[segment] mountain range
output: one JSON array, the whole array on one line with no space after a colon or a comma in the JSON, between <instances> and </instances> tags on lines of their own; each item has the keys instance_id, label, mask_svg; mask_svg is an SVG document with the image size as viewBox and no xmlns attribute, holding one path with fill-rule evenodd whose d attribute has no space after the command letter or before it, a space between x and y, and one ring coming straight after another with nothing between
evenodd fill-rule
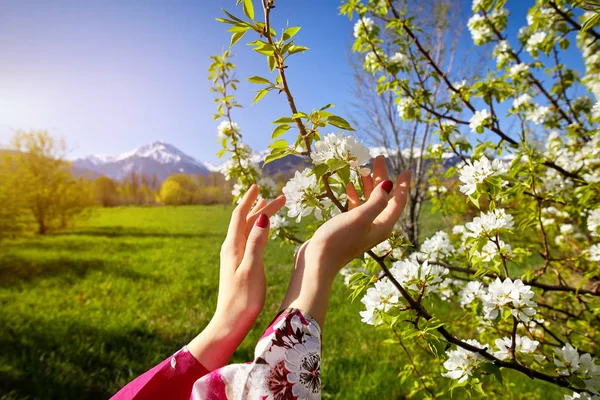
<instances>
[{"instance_id":1,"label":"mountain range","mask_svg":"<svg viewBox=\"0 0 600 400\"><path fill-rule=\"evenodd\" d=\"M104 175L112 179L121 180L134 172L138 175L145 175L149 177L155 174L159 183L165 180L172 174L179 173L207 175L213 172L220 172L221 166L199 161L188 155L171 144L161 141L157 141L152 143L132 150L117 156L93 155L73 160L73 171L78 175L85 175L93 178ZM293 175L295 171L304 169L308 164L304 158L292 155L274 161L266 165L263 170L263 174L271 177L280 174L287 178ZM445 167L453 166L460 160L452 153L444 153L444 160ZM264 159L271 149L252 154L252 161L262 166ZM388 151L380 148L370 148L371 155L384 154Z\"/></svg>"},{"instance_id":2,"label":"mountain range","mask_svg":"<svg viewBox=\"0 0 600 400\"><path fill-rule=\"evenodd\" d=\"M133 172L139 175L151 176L156 175L158 181L164 181L171 175L177 173L196 174L207 175L211 172L220 172L221 166L199 161L188 155L171 144L161 141L157 141L152 143L132 150L117 156L93 155L73 160L73 171L78 175L86 175L94 178L103 175L113 179L120 180L128 176ZM296 170L304 168L305 162L301 157L289 156L268 164L263 172L270 176L280 173L291 175ZM271 149L253 154L252 160L260 165Z\"/></svg>"}]
</instances>

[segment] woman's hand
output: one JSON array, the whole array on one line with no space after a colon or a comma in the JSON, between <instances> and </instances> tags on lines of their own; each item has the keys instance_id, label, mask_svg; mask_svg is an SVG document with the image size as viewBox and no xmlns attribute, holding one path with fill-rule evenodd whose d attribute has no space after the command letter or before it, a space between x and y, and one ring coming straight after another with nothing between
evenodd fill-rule
<instances>
[{"instance_id":1,"label":"woman's hand","mask_svg":"<svg viewBox=\"0 0 600 400\"><path fill-rule=\"evenodd\" d=\"M362 205L354 186L350 183L346 189L348 200L348 211L334 217L321 226L315 233L312 238L301 247L296 256L296 268L292 277L282 308L296 307L309 314L323 325L332 283L339 270L350 261L389 237L406 204L411 178L411 171L405 171L398 177L395 190L393 183L388 178L386 163L382 155L374 160L373 174L362 178L363 187L367 201Z\"/></svg>"},{"instance_id":2,"label":"woman's hand","mask_svg":"<svg viewBox=\"0 0 600 400\"><path fill-rule=\"evenodd\" d=\"M208 369L213 370L227 364L228 360L253 326L264 304L266 292L266 282L263 261L264 249L269 237L269 218L285 205L285 196L280 196L269 203L262 199L252 208L259 193L258 186L252 185L233 212L226 238L221 248L220 257L221 261L218 299L216 312L205 330L188 345L188 349L196 359Z\"/></svg>"}]
</instances>

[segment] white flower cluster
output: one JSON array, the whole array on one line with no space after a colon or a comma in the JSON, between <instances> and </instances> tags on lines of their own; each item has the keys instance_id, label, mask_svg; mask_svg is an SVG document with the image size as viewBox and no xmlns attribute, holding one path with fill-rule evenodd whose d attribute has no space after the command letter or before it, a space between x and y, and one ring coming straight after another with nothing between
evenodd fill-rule
<instances>
[{"instance_id":1,"label":"white flower cluster","mask_svg":"<svg viewBox=\"0 0 600 400\"><path fill-rule=\"evenodd\" d=\"M555 349L556 354L554 358L554 364L558 367L557 374L565 376L575 375L584 381L587 389L596 395L600 395L600 365L596 364L595 360L588 352L582 355L570 344L568 343L560 349Z\"/></svg>"},{"instance_id":2,"label":"white flower cluster","mask_svg":"<svg viewBox=\"0 0 600 400\"><path fill-rule=\"evenodd\" d=\"M545 157L553 160L555 164L570 172L578 172L587 182L594 183L600 183L600 134L594 134L588 142L580 143L573 138L563 141L563 138L556 132L552 132L547 139ZM556 172L547 171L547 180L557 189L572 186L572 181L561 176L556 176ZM563 180L562 184L558 179Z\"/></svg>"},{"instance_id":3,"label":"white flower cluster","mask_svg":"<svg viewBox=\"0 0 600 400\"><path fill-rule=\"evenodd\" d=\"M460 186L460 191L466 195L471 195L476 192L478 184L484 183L488 178L507 173L507 168L501 160L495 159L490 162L487 157L483 156L479 160L471 161L470 160L459 169L459 180L464 183Z\"/></svg>"},{"instance_id":4,"label":"white flower cluster","mask_svg":"<svg viewBox=\"0 0 600 400\"><path fill-rule=\"evenodd\" d=\"M278 214L274 214L270 219L270 228L272 235L271 234L271 239L275 239L278 235L281 230L289 225L289 223L285 216Z\"/></svg>"},{"instance_id":5,"label":"white flower cluster","mask_svg":"<svg viewBox=\"0 0 600 400\"><path fill-rule=\"evenodd\" d=\"M224 120L218 125L217 130L218 138L221 139L232 136L235 132L235 134L239 134L240 132L240 128L238 124L234 122L229 122L228 120Z\"/></svg>"},{"instance_id":6,"label":"white flower cluster","mask_svg":"<svg viewBox=\"0 0 600 400\"><path fill-rule=\"evenodd\" d=\"M480 251L475 251L473 255L479 258L484 262L489 262L493 260L496 256L501 254L505 258L513 258L512 250L510 245L499 239L497 243L491 240L489 240L483 247Z\"/></svg>"},{"instance_id":7,"label":"white flower cluster","mask_svg":"<svg viewBox=\"0 0 600 400\"><path fill-rule=\"evenodd\" d=\"M532 299L535 295L530 286L524 284L519 278L513 282L509 277L502 281L498 278L490 284L487 289L487 293L481 296L485 318L490 319L495 319L501 314L505 307L509 308L512 315L520 321L528 322L531 316L535 315L537 304Z\"/></svg>"},{"instance_id":8,"label":"white flower cluster","mask_svg":"<svg viewBox=\"0 0 600 400\"><path fill-rule=\"evenodd\" d=\"M468 377L472 375L473 371L483 364L488 362L482 355L464 349L458 346L457 349L447 352L449 358L445 361L443 365L448 372L442 374L442 376L453 379L457 379L459 383L464 382ZM473 339L469 339L464 341L470 345L480 348L488 348L488 345L484 345Z\"/></svg>"},{"instance_id":9,"label":"white flower cluster","mask_svg":"<svg viewBox=\"0 0 600 400\"><path fill-rule=\"evenodd\" d=\"M460 299L459 299L461 306L465 307L470 304L476 299L480 298L486 294L486 290L482 283L478 281L469 281L463 288L460 293Z\"/></svg>"},{"instance_id":10,"label":"white flower cluster","mask_svg":"<svg viewBox=\"0 0 600 400\"><path fill-rule=\"evenodd\" d=\"M418 259L427 260L438 260L443 259L450 255L455 251L447 233L443 231L438 231L431 237L426 239L420 247L420 251L417 255Z\"/></svg>"},{"instance_id":11,"label":"white flower cluster","mask_svg":"<svg viewBox=\"0 0 600 400\"><path fill-rule=\"evenodd\" d=\"M314 143L314 150L310 153L314 164L325 164L330 160L335 159L347 163L353 167L361 166L369 162L371 158L369 150L355 139L353 136L346 136L341 133L335 134L332 133L327 135L320 141Z\"/></svg>"},{"instance_id":12,"label":"white flower cluster","mask_svg":"<svg viewBox=\"0 0 600 400\"><path fill-rule=\"evenodd\" d=\"M525 93L514 99L513 103L513 107L516 111L522 107L527 105L531 103L532 99L532 98L529 94Z\"/></svg>"},{"instance_id":13,"label":"white flower cluster","mask_svg":"<svg viewBox=\"0 0 600 400\"><path fill-rule=\"evenodd\" d=\"M374 254L380 257L382 257L392 252L392 248L388 240L387 239L371 249L371 250Z\"/></svg>"},{"instance_id":14,"label":"white flower cluster","mask_svg":"<svg viewBox=\"0 0 600 400\"><path fill-rule=\"evenodd\" d=\"M400 98L397 103L397 110L400 117L404 120L409 120L411 119L410 115L411 111L414 111L414 108L412 99L408 98Z\"/></svg>"},{"instance_id":15,"label":"white flower cluster","mask_svg":"<svg viewBox=\"0 0 600 400\"><path fill-rule=\"evenodd\" d=\"M531 340L529 337L525 336L515 335L515 353L526 354L530 354L534 353L538 346L539 342L535 340ZM498 349L494 354L494 355L501 360L505 360L509 358L509 350L512 345L512 338L508 337L503 338L495 340L495 344Z\"/></svg>"},{"instance_id":16,"label":"white flower cluster","mask_svg":"<svg viewBox=\"0 0 600 400\"><path fill-rule=\"evenodd\" d=\"M223 164L221 168L221 172L225 177L226 180L230 180L240 175L251 175L255 177L261 176L257 165L252 160L252 151L245 143L237 141L237 150L228 161Z\"/></svg>"},{"instance_id":17,"label":"white flower cluster","mask_svg":"<svg viewBox=\"0 0 600 400\"><path fill-rule=\"evenodd\" d=\"M518 79L523 76L529 71L529 67L527 64L523 63L513 65L509 70L509 73L510 77L514 80Z\"/></svg>"},{"instance_id":18,"label":"white flower cluster","mask_svg":"<svg viewBox=\"0 0 600 400\"><path fill-rule=\"evenodd\" d=\"M366 34L367 36L372 32L375 25L374 21L370 18L366 17L368 18L363 18L363 19L356 22L354 26L354 38L358 38L363 35Z\"/></svg>"},{"instance_id":19,"label":"white flower cluster","mask_svg":"<svg viewBox=\"0 0 600 400\"><path fill-rule=\"evenodd\" d=\"M600 101L597 101L593 107L592 108L592 114L593 118L600 119Z\"/></svg>"},{"instance_id":20,"label":"white flower cluster","mask_svg":"<svg viewBox=\"0 0 600 400\"><path fill-rule=\"evenodd\" d=\"M407 56L401 53L397 52L394 55L389 58L389 63L393 66L400 69L406 69L409 65L409 61Z\"/></svg>"},{"instance_id":21,"label":"white flower cluster","mask_svg":"<svg viewBox=\"0 0 600 400\"><path fill-rule=\"evenodd\" d=\"M301 172L296 171L294 177L287 182L286 186L282 189L283 193L286 197L286 206L288 210L287 216L291 218L295 218L298 223L302 217L309 216L318 205L317 194L317 180L315 175L311 174L311 169L307 168Z\"/></svg>"},{"instance_id":22,"label":"white flower cluster","mask_svg":"<svg viewBox=\"0 0 600 400\"><path fill-rule=\"evenodd\" d=\"M546 106L542 106L534 105L533 107L529 108L525 114L525 119L532 122L537 125L544 122L550 112L550 108Z\"/></svg>"},{"instance_id":23,"label":"white flower cluster","mask_svg":"<svg viewBox=\"0 0 600 400\"><path fill-rule=\"evenodd\" d=\"M382 321L377 319L377 315L380 311L384 313L388 311L399 302L399 294L397 290L391 282L386 277L376 282L374 286L368 289L365 295L360 301L366 306L366 310L360 312L362 322L371 325L380 325Z\"/></svg>"},{"instance_id":24,"label":"white flower cluster","mask_svg":"<svg viewBox=\"0 0 600 400\"><path fill-rule=\"evenodd\" d=\"M472 132L477 133L482 133L484 126L491 122L491 117L486 109L482 110L476 111L469 121L469 126Z\"/></svg>"},{"instance_id":25,"label":"white flower cluster","mask_svg":"<svg viewBox=\"0 0 600 400\"><path fill-rule=\"evenodd\" d=\"M502 229L506 229L508 230L512 228L514 224L514 218L503 209L497 208L492 211L486 213L482 212L479 217L475 217L472 222L465 223L466 230L465 235L467 237L492 237Z\"/></svg>"},{"instance_id":26,"label":"white flower cluster","mask_svg":"<svg viewBox=\"0 0 600 400\"><path fill-rule=\"evenodd\" d=\"M547 36L546 32L539 31L531 35L527 40L525 48L532 56L536 57L539 50L542 44Z\"/></svg>"},{"instance_id":27,"label":"white flower cluster","mask_svg":"<svg viewBox=\"0 0 600 400\"><path fill-rule=\"evenodd\" d=\"M482 45L490 41L493 36L493 30L489 24L491 23L499 31L503 31L506 26L507 21L508 11L504 9L495 9L487 15L490 21L486 21L486 18L478 13L474 14L468 21L467 25L472 37L473 41L476 45Z\"/></svg>"},{"instance_id":28,"label":"white flower cluster","mask_svg":"<svg viewBox=\"0 0 600 400\"><path fill-rule=\"evenodd\" d=\"M493 54L496 58L497 66L500 68L504 67L509 60L511 56L511 50L510 46L506 40L501 40L496 46L493 51Z\"/></svg>"},{"instance_id":29,"label":"white flower cluster","mask_svg":"<svg viewBox=\"0 0 600 400\"><path fill-rule=\"evenodd\" d=\"M377 72L381 68L381 64L379 60L380 58L384 63L386 59L385 55L377 49L377 53L370 51L366 53L365 58L364 67L365 71L373 73Z\"/></svg>"},{"instance_id":30,"label":"white flower cluster","mask_svg":"<svg viewBox=\"0 0 600 400\"><path fill-rule=\"evenodd\" d=\"M587 227L591 235L595 237L600 237L600 233L598 229L599 227L600 229L600 208L596 208L596 209L590 211L588 215L587 223Z\"/></svg>"},{"instance_id":31,"label":"white flower cluster","mask_svg":"<svg viewBox=\"0 0 600 400\"><path fill-rule=\"evenodd\" d=\"M582 83L586 85L589 91L594 94L598 101L600 98L600 42L588 33L580 31L577 36L577 43L582 53L586 70L585 76L581 79ZM585 12L583 18L588 18L592 15L591 12ZM600 110L597 109L596 113L600 115Z\"/></svg>"},{"instance_id":32,"label":"white flower cluster","mask_svg":"<svg viewBox=\"0 0 600 400\"><path fill-rule=\"evenodd\" d=\"M416 259L407 259L394 262L389 271L400 284L409 289L415 291L419 291L424 288L424 294L434 293L440 291L440 284L442 283L444 275L448 273L448 269L435 265L431 265L426 261L421 264Z\"/></svg>"}]
</instances>

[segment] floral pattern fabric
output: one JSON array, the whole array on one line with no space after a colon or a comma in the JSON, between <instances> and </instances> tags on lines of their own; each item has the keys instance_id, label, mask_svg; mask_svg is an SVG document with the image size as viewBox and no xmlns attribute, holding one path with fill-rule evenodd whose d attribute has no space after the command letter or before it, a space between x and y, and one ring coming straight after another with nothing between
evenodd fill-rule
<instances>
[{"instance_id":1,"label":"floral pattern fabric","mask_svg":"<svg viewBox=\"0 0 600 400\"><path fill-rule=\"evenodd\" d=\"M318 323L308 316L295 309L288 309L281 313L266 330L256 347L254 359L251 363L229 365L211 372L197 380L193 387L191 398L195 400L244 400L248 399L269 400L313 400L321 398L321 332Z\"/></svg>"}]
</instances>

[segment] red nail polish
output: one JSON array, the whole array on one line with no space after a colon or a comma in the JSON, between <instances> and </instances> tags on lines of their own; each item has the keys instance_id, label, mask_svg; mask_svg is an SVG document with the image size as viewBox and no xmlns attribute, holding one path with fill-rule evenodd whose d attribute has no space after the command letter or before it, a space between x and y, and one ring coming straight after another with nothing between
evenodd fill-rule
<instances>
[{"instance_id":1,"label":"red nail polish","mask_svg":"<svg viewBox=\"0 0 600 400\"><path fill-rule=\"evenodd\" d=\"M256 222L256 225L261 228L265 228L267 227L269 223L269 219L267 215L263 213L263 214L260 215Z\"/></svg>"},{"instance_id":2,"label":"red nail polish","mask_svg":"<svg viewBox=\"0 0 600 400\"><path fill-rule=\"evenodd\" d=\"M389 180L386 180L381 183L381 186L388 194L391 193L391 192L393 188L393 182Z\"/></svg>"}]
</instances>

